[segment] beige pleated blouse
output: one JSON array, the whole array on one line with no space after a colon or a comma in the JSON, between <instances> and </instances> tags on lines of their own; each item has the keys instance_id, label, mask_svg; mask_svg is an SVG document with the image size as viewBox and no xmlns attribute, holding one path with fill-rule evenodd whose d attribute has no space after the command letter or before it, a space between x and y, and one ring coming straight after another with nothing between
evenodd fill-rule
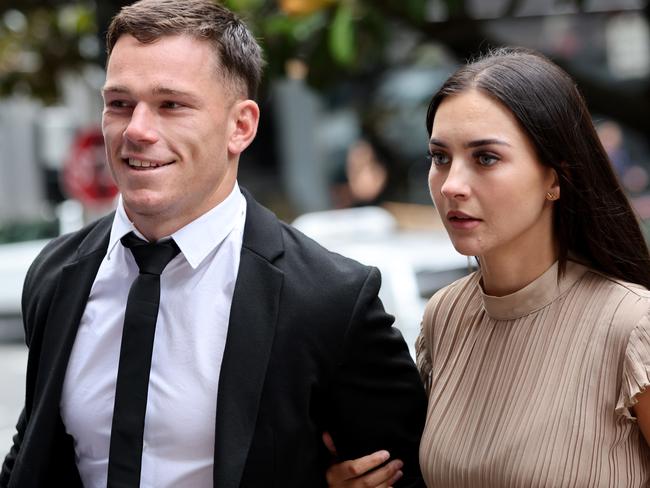
<instances>
[{"instance_id":1,"label":"beige pleated blouse","mask_svg":"<svg viewBox=\"0 0 650 488\"><path fill-rule=\"evenodd\" d=\"M635 403L634 397L650 383L650 292L642 287L610 278L574 262L568 262L565 276L557 281L557 263L524 289L502 298L484 295L476 272L443 289L430 300L424 316L422 333L418 343L418 368L429 383L429 401L426 427L420 444L420 464L428 488L527 487L650 487L650 451L629 408Z\"/></svg>"}]
</instances>

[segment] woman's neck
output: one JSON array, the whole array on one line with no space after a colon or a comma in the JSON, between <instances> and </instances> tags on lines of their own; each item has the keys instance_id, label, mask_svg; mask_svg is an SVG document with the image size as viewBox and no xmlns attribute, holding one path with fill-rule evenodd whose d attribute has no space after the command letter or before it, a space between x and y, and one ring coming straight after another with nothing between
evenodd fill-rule
<instances>
[{"instance_id":1,"label":"woman's neck","mask_svg":"<svg viewBox=\"0 0 650 488\"><path fill-rule=\"evenodd\" d=\"M519 245L512 249L496 250L488 254L479 257L483 287L486 294L494 296L504 296L515 292L525 287L544 273L558 258L558 246L550 235L543 242L527 243L531 245Z\"/></svg>"}]
</instances>

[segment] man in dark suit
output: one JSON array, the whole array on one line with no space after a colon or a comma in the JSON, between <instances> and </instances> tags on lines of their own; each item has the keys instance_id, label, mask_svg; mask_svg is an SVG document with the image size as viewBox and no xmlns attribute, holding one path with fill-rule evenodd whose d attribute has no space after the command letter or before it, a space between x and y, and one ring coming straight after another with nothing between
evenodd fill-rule
<instances>
[{"instance_id":1,"label":"man in dark suit","mask_svg":"<svg viewBox=\"0 0 650 488\"><path fill-rule=\"evenodd\" d=\"M52 241L32 264L23 287L23 312L29 352L26 399L12 447L1 469L0 487L148 486L153 487L325 487L325 471L332 460L320 437L329 431L343 460L382 448L403 461L399 486L422 486L416 455L425 414L425 394L404 342L378 300L379 272L327 251L279 220L236 184L239 156L254 138L260 114L254 98L262 67L260 49L245 25L228 10L208 0L143 0L121 10L109 27L107 77L103 92L105 105L102 124L109 164L121 193L117 211L79 231ZM135 287L157 282L154 313L150 350L128 344L132 328L132 302ZM158 272L149 270L136 249L172 249ZM139 376L143 366L131 367L127 349L146 359L144 392L128 390L132 376ZM120 430L120 415L132 415L134 398L143 399L139 429ZM139 314L136 329L151 319Z\"/></svg>"}]
</instances>

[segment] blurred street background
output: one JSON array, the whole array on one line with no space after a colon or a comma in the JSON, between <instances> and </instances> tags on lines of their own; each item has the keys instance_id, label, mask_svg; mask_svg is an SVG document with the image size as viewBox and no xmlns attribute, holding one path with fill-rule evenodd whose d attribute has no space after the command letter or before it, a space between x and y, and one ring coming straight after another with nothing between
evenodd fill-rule
<instances>
[{"instance_id":1,"label":"blurred street background","mask_svg":"<svg viewBox=\"0 0 650 488\"><path fill-rule=\"evenodd\" d=\"M457 66L480 52L506 44L541 50L575 78L586 98L603 143L622 182L646 228L650 228L650 2L646 0L224 0L225 4L245 17L262 43L268 64L259 98L262 116L258 137L241 161L239 182L281 217L334 250L380 268L384 277L381 297L412 347L425 301L439 288L468 272L468 260L456 254L444 235L429 199L427 181L425 113L430 96ZM113 208L117 191L106 168L100 128L105 61L103 35L112 16L127 0L0 0L0 461L5 454L23 399L26 356L20 316L21 282L30 263L48 239L76 229Z\"/></svg>"}]
</instances>

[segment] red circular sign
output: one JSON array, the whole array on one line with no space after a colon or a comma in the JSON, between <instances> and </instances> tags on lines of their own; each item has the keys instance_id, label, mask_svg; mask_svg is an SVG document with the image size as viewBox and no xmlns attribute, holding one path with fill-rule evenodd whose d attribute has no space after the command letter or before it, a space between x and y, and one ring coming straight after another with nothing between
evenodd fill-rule
<instances>
[{"instance_id":1,"label":"red circular sign","mask_svg":"<svg viewBox=\"0 0 650 488\"><path fill-rule=\"evenodd\" d=\"M118 189L113 179L107 164L103 136L100 129L95 128L80 130L72 143L70 155L64 165L62 175L63 189L69 196L78 200L83 204L89 206L99 206L106 205L112 202L118 193Z\"/></svg>"}]
</instances>

